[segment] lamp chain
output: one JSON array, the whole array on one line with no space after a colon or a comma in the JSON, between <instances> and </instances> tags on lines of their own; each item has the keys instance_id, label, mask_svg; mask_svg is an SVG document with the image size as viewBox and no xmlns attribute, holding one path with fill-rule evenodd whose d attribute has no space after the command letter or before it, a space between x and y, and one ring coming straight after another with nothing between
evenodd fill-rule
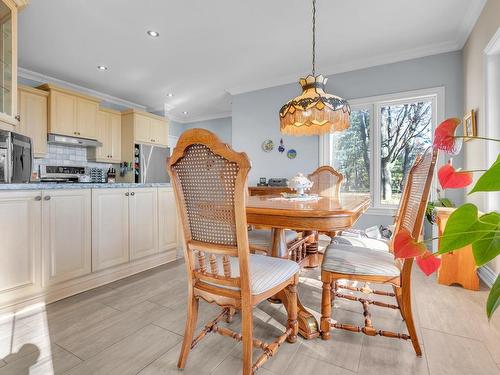
<instances>
[{"instance_id":1,"label":"lamp chain","mask_svg":"<svg viewBox=\"0 0 500 375\"><path fill-rule=\"evenodd\" d=\"M315 52L316 42L315 37L316 32L315 28L316 18L316 0L313 0L312 3L313 7L312 22L313 20L312 31L312 75L315 76Z\"/></svg>"}]
</instances>

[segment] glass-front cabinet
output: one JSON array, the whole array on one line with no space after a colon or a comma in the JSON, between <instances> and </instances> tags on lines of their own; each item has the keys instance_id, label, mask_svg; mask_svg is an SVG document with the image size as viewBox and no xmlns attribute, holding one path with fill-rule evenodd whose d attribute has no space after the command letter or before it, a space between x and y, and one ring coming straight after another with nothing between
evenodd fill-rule
<instances>
[{"instance_id":1,"label":"glass-front cabinet","mask_svg":"<svg viewBox=\"0 0 500 375\"><path fill-rule=\"evenodd\" d=\"M19 3L13 0L0 0L0 95L0 128L11 129L18 125L17 100L17 15Z\"/></svg>"}]
</instances>

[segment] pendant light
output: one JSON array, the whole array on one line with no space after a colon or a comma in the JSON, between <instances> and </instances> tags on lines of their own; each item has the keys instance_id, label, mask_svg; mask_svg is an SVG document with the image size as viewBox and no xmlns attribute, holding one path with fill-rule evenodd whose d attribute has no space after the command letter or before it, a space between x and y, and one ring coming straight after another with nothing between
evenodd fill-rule
<instances>
[{"instance_id":1,"label":"pendant light","mask_svg":"<svg viewBox=\"0 0 500 375\"><path fill-rule=\"evenodd\" d=\"M350 108L348 102L342 98L325 92L325 86L327 82L327 78L322 75L315 76L315 42L316 4L316 0L312 0L312 5L313 9L312 18L312 74L300 79L299 82L303 90L302 94L286 103L280 110L279 114L280 118L280 127L281 133L296 136L319 135L346 130L349 126L349 122Z\"/></svg>"}]
</instances>

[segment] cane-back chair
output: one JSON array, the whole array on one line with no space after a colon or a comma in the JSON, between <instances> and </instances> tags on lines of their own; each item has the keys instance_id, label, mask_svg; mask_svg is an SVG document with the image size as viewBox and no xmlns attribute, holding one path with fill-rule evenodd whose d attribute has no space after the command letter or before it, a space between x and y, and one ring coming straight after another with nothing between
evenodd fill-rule
<instances>
[{"instance_id":1,"label":"cane-back chair","mask_svg":"<svg viewBox=\"0 0 500 375\"><path fill-rule=\"evenodd\" d=\"M316 194L322 197L340 198L340 189L344 178L342 174L330 166L325 165L318 168L312 173L308 175L308 179L313 182L313 184L310 190L310 194Z\"/></svg>"},{"instance_id":2,"label":"cane-back chair","mask_svg":"<svg viewBox=\"0 0 500 375\"><path fill-rule=\"evenodd\" d=\"M308 178L313 184L309 192L312 194L316 194L321 197L340 198L340 190L344 178L342 174L334 169L333 167L325 165L318 168L315 171L308 175ZM337 232L326 232L324 233L332 239L336 236ZM316 242L319 240L319 233L315 232Z\"/></svg>"},{"instance_id":3,"label":"cane-back chair","mask_svg":"<svg viewBox=\"0 0 500 375\"><path fill-rule=\"evenodd\" d=\"M411 271L413 263L413 258L399 260L390 252L337 244L331 244L325 252L322 265L321 278L323 283L322 300L321 334L323 339L330 339L330 327L363 333L370 336L377 335L407 340L411 340L416 354L420 357L421 351L413 319L411 301ZM420 238L437 155L437 151L429 148L423 154L418 156L408 175L396 226L396 234L399 229L406 229L415 240ZM342 279L393 285L397 304L391 304L339 292L344 287L336 282ZM349 324L331 323L331 311L334 298L341 298L360 302L363 306L365 321L364 327L360 327ZM370 304L395 309L399 309L407 327L408 334L379 330L375 329L372 324L371 314L368 309Z\"/></svg>"},{"instance_id":4,"label":"cane-back chair","mask_svg":"<svg viewBox=\"0 0 500 375\"><path fill-rule=\"evenodd\" d=\"M272 255L273 247L278 247L277 254L286 254L287 258L300 264L305 259L307 243L308 238L292 230L285 230L281 243L277 244L274 243L275 238L274 233L275 229L253 229L248 232L250 251L254 253L259 253L268 255Z\"/></svg>"},{"instance_id":5,"label":"cane-back chair","mask_svg":"<svg viewBox=\"0 0 500 375\"><path fill-rule=\"evenodd\" d=\"M298 332L296 287L298 280L299 265L292 261L249 253L245 204L247 176L250 168L250 162L246 154L233 151L228 145L221 143L213 133L202 129L191 129L182 134L168 164L184 235L184 252L188 278L188 307L184 338L178 363L180 370L185 367L190 350L209 332L214 332L243 342L243 375L253 374L267 359L275 354L279 346L286 340L292 343L296 341ZM252 310L255 305L279 292L287 294L290 300L287 329L275 342L267 343L253 338L253 327ZM205 326L193 340L197 319L199 299L222 306L222 312ZM220 325L221 320L229 317L233 309L241 311L242 323L242 334L238 333ZM263 349L263 353L253 364L252 355L254 346Z\"/></svg>"}]
</instances>

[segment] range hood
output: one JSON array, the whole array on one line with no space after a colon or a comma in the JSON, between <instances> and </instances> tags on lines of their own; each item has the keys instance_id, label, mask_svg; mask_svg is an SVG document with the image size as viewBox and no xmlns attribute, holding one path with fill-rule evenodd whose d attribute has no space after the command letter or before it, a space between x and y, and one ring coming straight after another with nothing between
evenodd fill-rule
<instances>
[{"instance_id":1,"label":"range hood","mask_svg":"<svg viewBox=\"0 0 500 375\"><path fill-rule=\"evenodd\" d=\"M98 141L93 139L81 138L66 136L55 134L48 134L48 144L56 144L68 146L85 147L98 147L102 146L102 143Z\"/></svg>"}]
</instances>

